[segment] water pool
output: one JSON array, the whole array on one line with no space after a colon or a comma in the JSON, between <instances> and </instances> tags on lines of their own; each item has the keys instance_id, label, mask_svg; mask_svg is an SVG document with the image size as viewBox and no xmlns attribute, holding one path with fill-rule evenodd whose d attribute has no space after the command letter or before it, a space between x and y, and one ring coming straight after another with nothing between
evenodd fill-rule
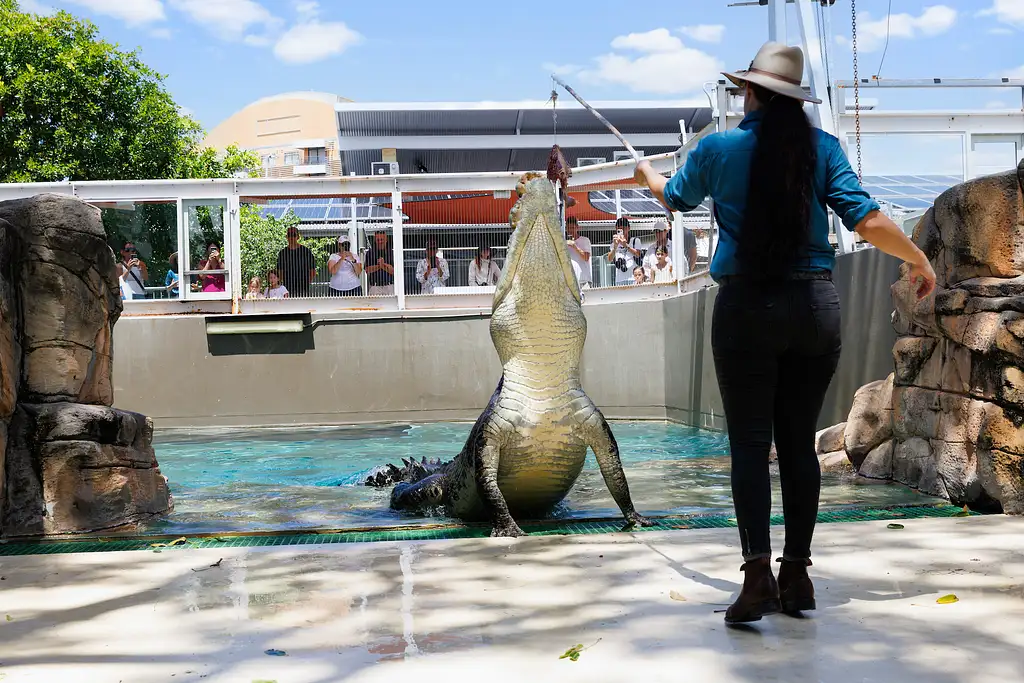
<instances>
[{"instance_id":1,"label":"water pool","mask_svg":"<svg viewBox=\"0 0 1024 683\"><path fill-rule=\"evenodd\" d=\"M402 525L451 521L393 512L388 507L390 491L358 485L361 476L377 465L410 457L449 460L460 450L472 425L468 423L437 423L425 425L395 425L333 428L233 430L157 433L155 447L162 471L168 477L176 508L170 516L147 525L144 532L181 534L265 531ZM725 435L668 423L620 422L613 424L634 502L641 513L655 515L730 512L728 443ZM835 475L823 476L822 508L932 503L936 500L900 486ZM619 516L592 454L577 483L553 516L568 519ZM774 500L777 513L782 511L777 479Z\"/></svg>"}]
</instances>

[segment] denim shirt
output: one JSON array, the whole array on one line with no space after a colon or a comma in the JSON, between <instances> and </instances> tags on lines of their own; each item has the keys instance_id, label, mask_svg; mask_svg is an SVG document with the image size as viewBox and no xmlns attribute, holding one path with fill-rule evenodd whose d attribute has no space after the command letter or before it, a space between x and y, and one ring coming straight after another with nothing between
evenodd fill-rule
<instances>
[{"instance_id":1,"label":"denim shirt","mask_svg":"<svg viewBox=\"0 0 1024 683\"><path fill-rule=\"evenodd\" d=\"M752 158L762 117L756 110L747 115L736 129L711 135L700 141L690 153L684 166L669 181L664 192L667 205L674 210L682 212L695 210L708 195L714 200L715 217L719 225L719 242L711 264L711 275L716 281L724 276L740 274L737 256L737 241L742 230ZM828 239L829 223L827 207L831 207L851 232L867 215L881 208L862 187L837 138L818 129L814 129L817 146L817 161L814 184L816 201L811 202L810 242L798 270L832 270L835 262L835 252Z\"/></svg>"}]
</instances>

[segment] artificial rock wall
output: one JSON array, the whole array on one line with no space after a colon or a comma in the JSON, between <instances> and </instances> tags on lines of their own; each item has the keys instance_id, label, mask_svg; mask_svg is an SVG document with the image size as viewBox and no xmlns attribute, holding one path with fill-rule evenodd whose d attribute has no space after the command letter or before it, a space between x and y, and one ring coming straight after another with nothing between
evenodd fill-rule
<instances>
[{"instance_id":1,"label":"artificial rock wall","mask_svg":"<svg viewBox=\"0 0 1024 683\"><path fill-rule=\"evenodd\" d=\"M918 302L906 272L892 288L895 310L892 320L899 336L893 350L895 371L888 379L861 387L840 438L824 439L820 450L841 447L862 476L893 480L974 508L1024 515L1024 162L1014 171L972 180L944 192L917 226L913 239L929 258L938 276L936 293Z\"/></svg>"},{"instance_id":2,"label":"artificial rock wall","mask_svg":"<svg viewBox=\"0 0 1024 683\"><path fill-rule=\"evenodd\" d=\"M113 409L112 366L112 334L122 308L113 254L107 244L99 210L71 197L43 194L29 199L0 203L0 534L7 537L85 532L124 526L171 509L166 479L160 473L152 446L152 421L142 415Z\"/></svg>"}]
</instances>

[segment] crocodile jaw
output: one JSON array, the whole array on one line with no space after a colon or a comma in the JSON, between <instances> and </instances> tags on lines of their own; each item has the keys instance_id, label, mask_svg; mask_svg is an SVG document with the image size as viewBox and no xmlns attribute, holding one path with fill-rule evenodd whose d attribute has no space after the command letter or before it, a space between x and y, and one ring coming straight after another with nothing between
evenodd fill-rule
<instances>
[{"instance_id":1,"label":"crocodile jaw","mask_svg":"<svg viewBox=\"0 0 1024 683\"><path fill-rule=\"evenodd\" d=\"M569 373L578 373L578 364L586 334L586 322L582 312L579 286L574 273L561 227L554 188L548 180L540 178L528 182L522 197L510 214L515 229L510 239L505 268L497 287L492 311L491 328L492 339L507 373L530 375L526 368L541 365L557 365ZM547 383L556 379L545 372ZM513 380L526 381L526 377L512 376ZM508 365L513 358L523 362Z\"/></svg>"}]
</instances>

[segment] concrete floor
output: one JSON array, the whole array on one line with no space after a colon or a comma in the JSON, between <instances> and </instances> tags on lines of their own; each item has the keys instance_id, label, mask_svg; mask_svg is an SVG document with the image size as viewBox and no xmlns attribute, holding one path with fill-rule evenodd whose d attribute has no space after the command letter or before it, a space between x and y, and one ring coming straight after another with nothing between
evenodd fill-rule
<instances>
[{"instance_id":1,"label":"concrete floor","mask_svg":"<svg viewBox=\"0 0 1024 683\"><path fill-rule=\"evenodd\" d=\"M887 530L885 522L819 525L813 574L819 593L819 610L803 620L777 615L744 629L726 628L719 613L738 591L740 576L734 529L585 536L216 550L183 550L0 558L0 680L14 682L276 681L280 683L473 681L690 681L724 683L743 681L907 682L919 678L930 683L1024 681L1024 519L993 517L907 521L904 530ZM575 663L558 657L575 644L592 645ZM961 600L940 606L935 599L952 592ZM267 649L285 650L286 657L263 654Z\"/></svg>"}]
</instances>

